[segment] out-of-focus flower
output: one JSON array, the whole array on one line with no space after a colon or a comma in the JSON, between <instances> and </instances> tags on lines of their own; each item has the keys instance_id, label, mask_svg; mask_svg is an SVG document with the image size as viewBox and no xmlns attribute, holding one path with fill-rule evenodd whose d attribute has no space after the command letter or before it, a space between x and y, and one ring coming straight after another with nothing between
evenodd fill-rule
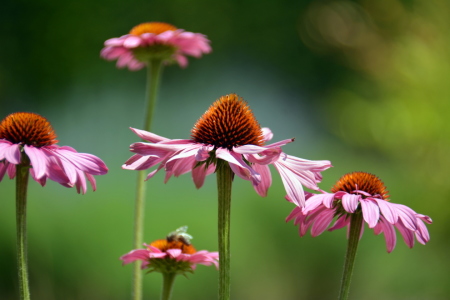
<instances>
[{"instance_id":1,"label":"out-of-focus flower","mask_svg":"<svg viewBox=\"0 0 450 300\"><path fill-rule=\"evenodd\" d=\"M190 240L192 237L186 234L187 225L178 229L174 232L170 234L164 239L155 240L148 245L145 243L146 249L135 249L119 258L123 261L124 265L139 260L143 261L140 268L149 270L149 272L154 272L178 274L183 274L194 271L197 264L208 265L214 265L218 268L218 252L209 252L205 250L198 251L191 245Z\"/></svg>"},{"instance_id":2,"label":"out-of-focus flower","mask_svg":"<svg viewBox=\"0 0 450 300\"><path fill-rule=\"evenodd\" d=\"M129 67L127 68L133 71L142 69L150 60L162 60L167 63L176 62L182 67L186 67L188 63L186 56L200 57L204 54L211 52L210 42L204 34L188 32L178 28L170 24L158 22L149 22L137 25L129 33L118 38L112 38L105 41L105 46L101 51L101 57L107 60L117 60L117 68Z\"/></svg>"},{"instance_id":3,"label":"out-of-focus flower","mask_svg":"<svg viewBox=\"0 0 450 300\"><path fill-rule=\"evenodd\" d=\"M147 179L151 178L163 167L166 171L165 183L172 175L177 176L192 171L193 181L198 189L202 186L206 176L216 171L217 160L220 159L228 163L234 173L243 179L251 181L257 193L262 196L266 196L272 181L269 165L273 165L280 174L287 193L292 200L298 205L304 205L304 194L302 185L310 189L318 190L317 184L322 178L320 172L332 166L328 160L318 161L307 160L288 155L281 150L281 146L294 141L289 139L266 145L265 142L271 140L273 135L269 128L261 128L246 102L236 94L230 94L219 98L204 114L197 122L192 130L191 140L171 140L146 131L131 128L139 137L151 143L138 142L131 145L130 150L135 153L123 166L124 169L137 170L144 170L160 164L157 168L148 175Z\"/></svg>"},{"instance_id":4,"label":"out-of-focus flower","mask_svg":"<svg viewBox=\"0 0 450 300\"><path fill-rule=\"evenodd\" d=\"M328 229L330 231L350 226L350 216L354 214L363 214L361 233L362 237L365 222L377 235L383 233L386 241L387 251L391 252L395 247L396 241L395 227L399 231L407 245L412 248L414 244L414 236L420 244L426 244L430 238L427 228L424 223L432 224L430 217L417 213L407 206L389 202L387 191L382 181L374 175L363 172L355 172L344 175L331 189L332 193L313 194L308 193L305 207L296 207L287 218L286 221L294 220L294 224L299 226L299 236L304 236L310 227L312 237L318 236L326 230L336 216L338 218L332 227ZM293 201L287 196L288 201Z\"/></svg>"},{"instance_id":5,"label":"out-of-focus flower","mask_svg":"<svg viewBox=\"0 0 450 300\"><path fill-rule=\"evenodd\" d=\"M78 193L85 193L87 189L86 184L86 177L95 191L96 187L96 182L93 175L102 175L107 173L108 169L101 159L91 154L83 153L79 153L74 149L68 146L58 146L55 133L49 122L43 117L34 113L17 112L9 115L0 122L0 182L6 173L12 180L16 174L16 165L23 163L29 163L31 166L30 172L34 180L44 186L47 179L57 182L66 187L71 187L76 186Z\"/></svg>"}]
</instances>

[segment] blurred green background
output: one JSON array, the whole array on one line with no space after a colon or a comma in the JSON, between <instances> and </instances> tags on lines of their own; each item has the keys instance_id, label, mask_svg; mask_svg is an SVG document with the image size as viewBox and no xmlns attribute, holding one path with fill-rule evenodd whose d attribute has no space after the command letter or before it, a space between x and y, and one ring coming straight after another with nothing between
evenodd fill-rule
<instances>
[{"instance_id":1,"label":"blurred green background","mask_svg":"<svg viewBox=\"0 0 450 300\"><path fill-rule=\"evenodd\" d=\"M97 176L98 190L82 196L51 181L43 188L34 181L30 181L28 217L29 261L32 298L37 299L129 299L132 266L122 266L118 257L131 250L136 172L121 170L121 164L130 156L128 145L139 140L127 127L143 127L145 71L133 72L115 69L115 63L102 60L99 56L104 40L127 33L135 24L148 21L164 21L189 31L205 33L212 42L213 52L200 59L190 58L188 68L168 67L164 71L153 128L154 133L171 138L188 138L193 124L214 100L222 95L235 92L249 103L261 125L273 129L275 141L295 137L295 142L284 147L285 152L302 158L331 160L335 168L325 171L321 188L328 190L342 174L353 171L366 171L378 175L387 185L393 202L404 204L433 218L434 223L428 226L432 240L425 246L418 244L410 251L399 235L395 250L388 255L383 236L376 236L367 227L360 244L350 294L350 299L449 299L449 204L450 96L450 4L447 0L331 1L121 1L115 0L43 1L17 0L3 3L0 15L3 42L0 51L0 118L17 111L32 111L47 117L56 130L60 143L101 157L110 168L108 176ZM346 244L345 231L327 232L315 238L298 236L296 227L283 221L294 207L283 199L285 193L278 174L273 170L274 183L265 199L257 196L250 183L236 179L233 188L232 211L232 299L337 299ZM145 241L150 242L183 225L188 225L196 249L217 250L216 231L217 208L215 175L210 176L202 189L196 190L188 174L164 184L162 173L148 182ZM0 184L2 207L0 211L0 299L17 299L14 182L6 177ZM217 271L212 267L199 266L194 276L177 278L173 299L216 299ZM158 299L160 290L160 274L149 274L144 277L146 299Z\"/></svg>"}]
</instances>

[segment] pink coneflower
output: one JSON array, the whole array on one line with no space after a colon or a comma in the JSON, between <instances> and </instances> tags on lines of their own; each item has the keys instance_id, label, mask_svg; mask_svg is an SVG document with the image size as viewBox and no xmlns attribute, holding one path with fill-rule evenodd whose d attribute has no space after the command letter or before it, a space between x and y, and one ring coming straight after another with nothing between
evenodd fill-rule
<instances>
[{"instance_id":1,"label":"pink coneflower","mask_svg":"<svg viewBox=\"0 0 450 300\"><path fill-rule=\"evenodd\" d=\"M197 251L186 239L180 238L174 238L169 236L165 239L156 240L148 245L145 243L146 249L137 249L131 251L120 258L124 264L128 264L138 260L142 260L141 269L149 269L150 271L165 272L170 269L178 274L182 274L195 270L197 264L207 265L208 266L212 264L218 268L218 252L209 252L205 250Z\"/></svg>"},{"instance_id":2,"label":"pink coneflower","mask_svg":"<svg viewBox=\"0 0 450 300\"><path fill-rule=\"evenodd\" d=\"M30 173L35 181L44 186L47 179L57 182L64 186L69 187L76 186L78 193L82 192L84 194L86 191L86 177L95 191L96 187L96 182L93 175L102 175L107 173L108 169L101 159L91 154L83 153L79 153L73 148L66 146L58 146L55 133L49 122L43 117L34 113L28 113L21 112L10 114L0 122L0 182L6 172L12 180L16 175L16 165L23 164L27 164L31 165Z\"/></svg>"},{"instance_id":3,"label":"pink coneflower","mask_svg":"<svg viewBox=\"0 0 450 300\"><path fill-rule=\"evenodd\" d=\"M428 231L424 223L432 224L430 217L417 213L407 206L389 202L387 191L382 181L374 175L362 172L354 172L345 175L331 188L332 193L315 194L308 194L305 207L296 207L287 218L287 221L294 220L294 224L299 226L299 236L304 236L311 227L311 235L315 237L319 235L327 229L335 217L338 218L332 227L327 230L331 231L345 227L350 227L352 215L362 214L361 225L361 236L363 231L365 222L377 234L384 233L388 253L395 249L396 241L395 227L399 231L407 245L412 248L414 244L414 235L419 243L426 244L430 239Z\"/></svg>"},{"instance_id":4,"label":"pink coneflower","mask_svg":"<svg viewBox=\"0 0 450 300\"><path fill-rule=\"evenodd\" d=\"M158 22L148 22L135 26L129 33L118 38L108 39L105 43L105 48L102 49L101 56L107 60L117 60L117 68L127 67L133 71L142 69L151 60L155 59L162 60L168 63L176 61L181 67L185 67L189 64L186 56L200 57L204 54L211 52L211 48L208 40L204 34L188 32L178 28L170 24Z\"/></svg>"},{"instance_id":5,"label":"pink coneflower","mask_svg":"<svg viewBox=\"0 0 450 300\"><path fill-rule=\"evenodd\" d=\"M304 195L302 185L310 189L318 190L317 184L321 178L320 172L332 166L329 161L311 161L288 155L281 150L281 146L294 141L289 139L266 145L273 135L269 128L261 128L246 102L236 94L230 94L219 98L203 115L194 126L192 130L191 139L185 139L171 140L146 131L131 128L139 137L151 143L138 142L131 145L130 150L135 153L123 166L124 169L137 170L144 170L160 164L157 168L148 175L147 179L151 178L163 167L166 171L165 183L172 176L178 176L192 171L193 181L198 189L202 186L206 176L216 171L217 161L222 160L228 163L234 174L245 180L251 181L257 193L262 196L266 196L272 181L269 165L273 165L280 174L287 193L292 200L298 205L304 205Z\"/></svg>"}]
</instances>

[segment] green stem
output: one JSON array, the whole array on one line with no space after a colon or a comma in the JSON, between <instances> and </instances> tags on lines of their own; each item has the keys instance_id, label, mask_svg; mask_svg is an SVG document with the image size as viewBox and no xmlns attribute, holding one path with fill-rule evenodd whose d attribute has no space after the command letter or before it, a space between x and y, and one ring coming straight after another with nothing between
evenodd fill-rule
<instances>
[{"instance_id":1,"label":"green stem","mask_svg":"<svg viewBox=\"0 0 450 300\"><path fill-rule=\"evenodd\" d=\"M176 273L163 273L163 287L161 296L161 300L168 300L171 298L173 287L174 282L176 275Z\"/></svg>"},{"instance_id":2,"label":"green stem","mask_svg":"<svg viewBox=\"0 0 450 300\"><path fill-rule=\"evenodd\" d=\"M16 215L17 237L17 258L18 270L19 284L20 300L29 300L30 297L28 277L27 254L26 220L27 189L29 174L29 163L26 162L16 165Z\"/></svg>"},{"instance_id":3,"label":"green stem","mask_svg":"<svg viewBox=\"0 0 450 300\"><path fill-rule=\"evenodd\" d=\"M147 73L146 98L147 99L146 108L146 112L143 130L150 131L152 122L153 113L156 103L157 93L162 70L162 60L152 60L148 62ZM134 249L141 248L143 243L143 236L145 201L146 187L145 183L146 171L138 171L136 191L135 206L134 231ZM143 275L139 262L135 262L133 272L133 294L132 298L135 300L142 300L142 279Z\"/></svg>"},{"instance_id":4,"label":"green stem","mask_svg":"<svg viewBox=\"0 0 450 300\"><path fill-rule=\"evenodd\" d=\"M349 235L347 251L344 265L344 269L341 284L341 288L339 296L339 300L344 300L348 299L348 297L355 258L356 258L356 254L362 226L362 221L363 217L361 212L352 214L350 224L350 231Z\"/></svg>"},{"instance_id":5,"label":"green stem","mask_svg":"<svg viewBox=\"0 0 450 300\"><path fill-rule=\"evenodd\" d=\"M227 162L219 159L217 163L216 174L217 172L218 200L218 233L219 255L219 300L230 300L230 223L231 193L233 173Z\"/></svg>"}]
</instances>

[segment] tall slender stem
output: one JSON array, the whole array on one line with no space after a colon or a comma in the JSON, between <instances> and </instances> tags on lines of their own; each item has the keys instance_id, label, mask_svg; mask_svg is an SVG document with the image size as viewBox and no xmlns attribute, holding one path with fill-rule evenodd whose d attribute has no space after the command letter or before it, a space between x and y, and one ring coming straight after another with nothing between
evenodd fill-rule
<instances>
[{"instance_id":1,"label":"tall slender stem","mask_svg":"<svg viewBox=\"0 0 450 300\"><path fill-rule=\"evenodd\" d=\"M218 234L219 256L219 300L230 300L230 221L231 199L231 192L233 176L233 173L227 162L223 161L219 159L217 163L217 170L218 202Z\"/></svg>"},{"instance_id":2,"label":"tall slender stem","mask_svg":"<svg viewBox=\"0 0 450 300\"><path fill-rule=\"evenodd\" d=\"M144 123L144 130L149 131L151 130L152 119L156 101L160 78L162 70L162 60L152 60L148 62L147 73L146 98L147 99L146 108L146 113ZM138 171L136 189L135 208L134 231L134 249L138 249L142 246L143 242L145 200L146 190L145 179L146 175L146 171ZM133 272L133 300L142 300L142 272L139 262L135 262Z\"/></svg>"},{"instance_id":3,"label":"tall slender stem","mask_svg":"<svg viewBox=\"0 0 450 300\"><path fill-rule=\"evenodd\" d=\"M363 217L361 212L352 214L350 224L350 231L349 235L347 251L344 265L344 269L341 284L341 288L339 296L339 300L344 300L348 299L348 297L350 286L354 263L356 256L357 248L359 241L362 225L362 221Z\"/></svg>"},{"instance_id":4,"label":"tall slender stem","mask_svg":"<svg viewBox=\"0 0 450 300\"><path fill-rule=\"evenodd\" d=\"M163 275L163 288L161 296L161 300L170 300L170 299L172 295L173 286L176 275L175 273L162 273Z\"/></svg>"},{"instance_id":5,"label":"tall slender stem","mask_svg":"<svg viewBox=\"0 0 450 300\"><path fill-rule=\"evenodd\" d=\"M17 260L18 268L19 286L20 300L30 300L30 295L28 277L27 254L26 218L27 190L29 174L29 163L26 162L16 165L16 215L17 237ZM23 160L28 160L28 158L23 158Z\"/></svg>"}]
</instances>

